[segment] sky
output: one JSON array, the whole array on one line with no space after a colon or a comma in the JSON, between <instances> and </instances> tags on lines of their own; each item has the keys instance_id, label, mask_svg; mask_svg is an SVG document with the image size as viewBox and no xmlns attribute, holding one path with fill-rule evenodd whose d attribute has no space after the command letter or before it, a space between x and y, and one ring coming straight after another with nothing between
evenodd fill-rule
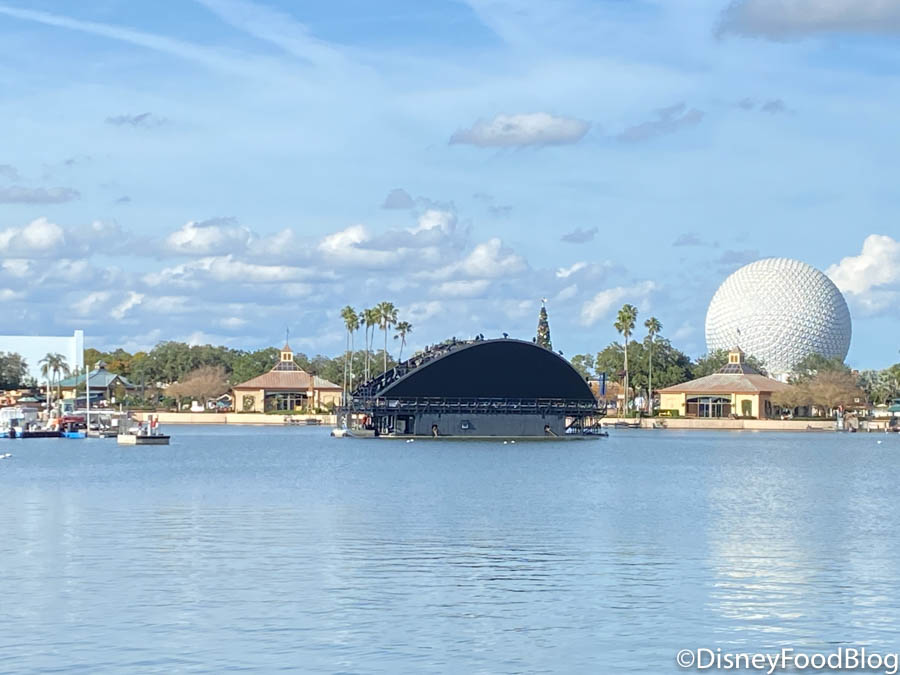
<instances>
[{"instance_id":1,"label":"sky","mask_svg":"<svg viewBox=\"0 0 900 675\"><path fill-rule=\"evenodd\" d=\"M848 364L875 369L900 361L900 233L896 179L900 2L881 0L336 0L324 3L281 0L33 1L0 2L0 295L4 334L66 334L83 327L87 347L139 350L169 339L250 349L280 345L288 328L296 351L334 355L345 348L340 308L392 301L413 327L407 352L452 336L534 336L542 297L547 301L554 347L568 355L598 351L617 338L614 313L627 301L639 308L638 326L655 315L674 344L695 358L705 352L704 314L715 289L738 267L765 256L798 258L829 274L848 299L854 330Z\"/></svg>"}]
</instances>

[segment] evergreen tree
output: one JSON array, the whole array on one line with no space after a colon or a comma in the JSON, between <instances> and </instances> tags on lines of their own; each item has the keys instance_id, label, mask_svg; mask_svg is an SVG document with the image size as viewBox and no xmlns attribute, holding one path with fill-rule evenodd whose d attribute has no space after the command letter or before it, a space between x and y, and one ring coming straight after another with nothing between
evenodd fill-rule
<instances>
[{"instance_id":1,"label":"evergreen tree","mask_svg":"<svg viewBox=\"0 0 900 675\"><path fill-rule=\"evenodd\" d=\"M542 306L540 311L537 329L536 343L539 345L552 350L552 346L548 317L545 304L546 300L542 298Z\"/></svg>"}]
</instances>

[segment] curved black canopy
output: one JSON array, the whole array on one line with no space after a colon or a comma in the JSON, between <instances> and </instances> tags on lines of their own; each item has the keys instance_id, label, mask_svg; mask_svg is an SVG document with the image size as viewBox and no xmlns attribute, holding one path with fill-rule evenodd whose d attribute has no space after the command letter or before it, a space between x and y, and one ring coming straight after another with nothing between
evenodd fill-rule
<instances>
[{"instance_id":1,"label":"curved black canopy","mask_svg":"<svg viewBox=\"0 0 900 675\"><path fill-rule=\"evenodd\" d=\"M508 339L499 339L472 343L456 349L414 370L390 384L376 395L387 397L507 398L561 398L577 400L593 400L593 394L581 375L561 356L533 343Z\"/></svg>"}]
</instances>

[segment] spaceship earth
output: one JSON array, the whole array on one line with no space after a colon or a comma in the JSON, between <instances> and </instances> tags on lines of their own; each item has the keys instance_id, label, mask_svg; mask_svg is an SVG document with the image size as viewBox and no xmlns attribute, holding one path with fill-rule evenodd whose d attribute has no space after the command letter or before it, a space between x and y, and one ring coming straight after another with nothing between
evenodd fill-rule
<instances>
[{"instance_id":1,"label":"spaceship earth","mask_svg":"<svg viewBox=\"0 0 900 675\"><path fill-rule=\"evenodd\" d=\"M808 355L817 353L829 358L846 358L851 340L851 317L844 297L835 285L825 274L803 262L785 258L768 258L751 263L739 269L727 278L714 295L706 315L706 338L708 350L732 349L736 346L764 362L767 370L774 375L789 373L798 362Z\"/></svg>"}]
</instances>

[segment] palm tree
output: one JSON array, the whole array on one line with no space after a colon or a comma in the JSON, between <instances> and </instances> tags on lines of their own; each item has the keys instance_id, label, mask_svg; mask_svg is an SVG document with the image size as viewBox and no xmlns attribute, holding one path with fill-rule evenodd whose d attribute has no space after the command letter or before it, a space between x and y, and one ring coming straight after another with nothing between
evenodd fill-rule
<instances>
[{"instance_id":1,"label":"palm tree","mask_svg":"<svg viewBox=\"0 0 900 675\"><path fill-rule=\"evenodd\" d=\"M648 331L649 343L648 370L648 414L652 416L653 412L652 403L652 349L655 336L662 331L662 325L657 318L651 316L644 324Z\"/></svg>"},{"instance_id":2,"label":"palm tree","mask_svg":"<svg viewBox=\"0 0 900 675\"><path fill-rule=\"evenodd\" d=\"M370 378L370 364L372 344L374 340L374 330L371 330L371 338L370 335L370 329L373 329L379 323L378 312L378 308L368 308L363 310L363 319L365 326L366 333L365 338L366 347L365 362L365 378L367 382Z\"/></svg>"},{"instance_id":3,"label":"palm tree","mask_svg":"<svg viewBox=\"0 0 900 675\"><path fill-rule=\"evenodd\" d=\"M354 309L348 305L343 308L340 314L344 321L347 332L345 356L343 368L343 393L345 397L347 393L348 369L350 367L351 345L351 340L352 334L358 323L358 318Z\"/></svg>"},{"instance_id":4,"label":"palm tree","mask_svg":"<svg viewBox=\"0 0 900 675\"><path fill-rule=\"evenodd\" d=\"M383 372L387 372L387 333L389 328L397 323L398 315L398 311L392 303L384 301L378 304L376 308L378 313L379 324L384 333Z\"/></svg>"},{"instance_id":5,"label":"palm tree","mask_svg":"<svg viewBox=\"0 0 900 675\"><path fill-rule=\"evenodd\" d=\"M41 368L41 373L47 380L47 407L49 412L51 401L51 382L55 381L57 384L57 389L58 399L61 394L59 389L60 375L69 376L70 369L64 355L57 353L47 353L44 358L39 361Z\"/></svg>"},{"instance_id":6,"label":"palm tree","mask_svg":"<svg viewBox=\"0 0 900 675\"><path fill-rule=\"evenodd\" d=\"M406 321L401 321L396 324L396 329L397 333L394 337L395 340L400 338L400 350L398 360L398 362L402 361L402 350L406 343L406 336L412 332L412 325Z\"/></svg>"},{"instance_id":7,"label":"palm tree","mask_svg":"<svg viewBox=\"0 0 900 675\"><path fill-rule=\"evenodd\" d=\"M623 413L627 413L628 403L628 386L629 382L628 365L628 340L631 335L634 328L638 312L637 308L630 304L626 304L618 311L617 320L614 324L615 329L624 336L624 396Z\"/></svg>"}]
</instances>

